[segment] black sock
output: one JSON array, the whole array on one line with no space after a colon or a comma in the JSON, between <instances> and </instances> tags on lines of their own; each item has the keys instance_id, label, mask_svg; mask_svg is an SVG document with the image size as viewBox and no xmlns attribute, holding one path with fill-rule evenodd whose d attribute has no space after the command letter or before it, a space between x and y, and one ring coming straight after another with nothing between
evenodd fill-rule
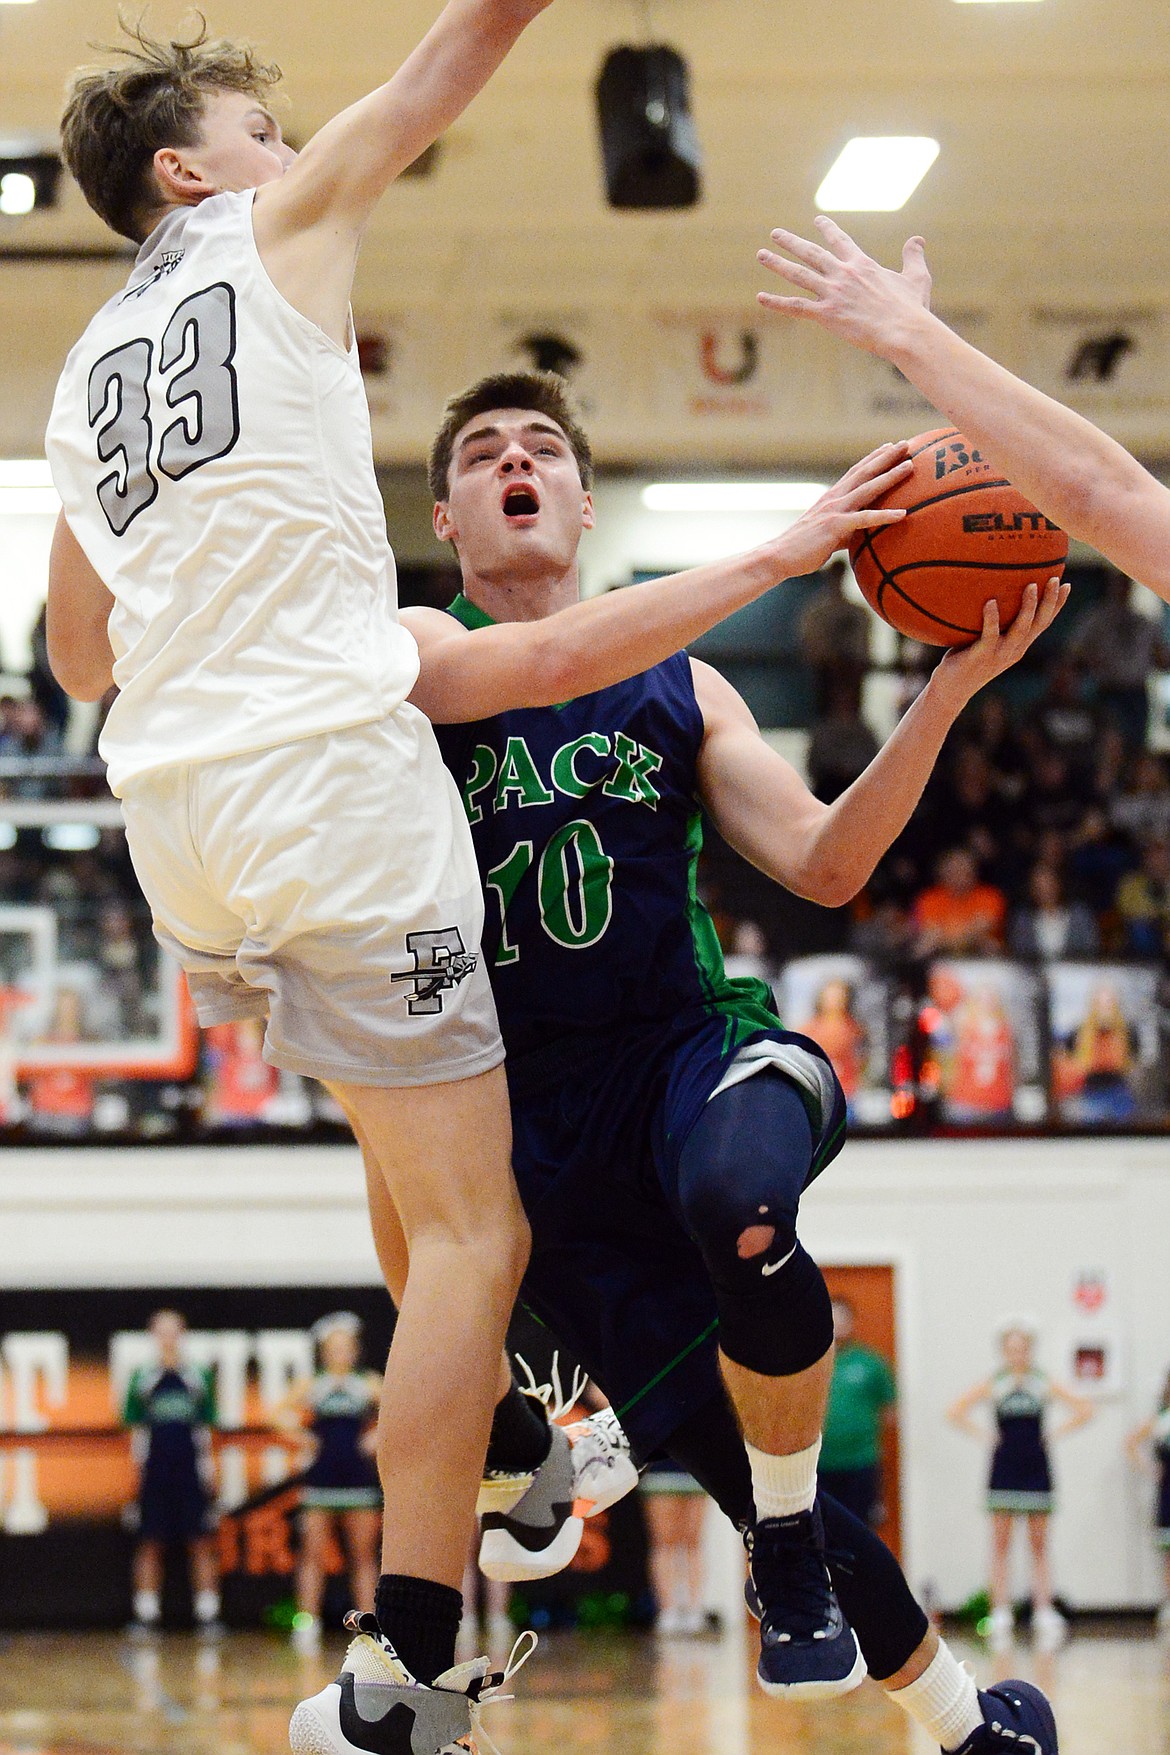
<instances>
[{"instance_id":1,"label":"black sock","mask_svg":"<svg viewBox=\"0 0 1170 1755\"><path fill-rule=\"evenodd\" d=\"M525 1473L539 1468L549 1455L552 1443L551 1427L542 1407L513 1381L507 1393L495 1409L490 1435L485 1468L490 1471Z\"/></svg>"},{"instance_id":2,"label":"black sock","mask_svg":"<svg viewBox=\"0 0 1170 1755\"><path fill-rule=\"evenodd\" d=\"M380 1629L406 1667L416 1679L427 1685L454 1664L456 1641L463 1609L462 1593L455 1588L433 1581L402 1575L381 1575L376 1589L375 1610Z\"/></svg>"}]
</instances>

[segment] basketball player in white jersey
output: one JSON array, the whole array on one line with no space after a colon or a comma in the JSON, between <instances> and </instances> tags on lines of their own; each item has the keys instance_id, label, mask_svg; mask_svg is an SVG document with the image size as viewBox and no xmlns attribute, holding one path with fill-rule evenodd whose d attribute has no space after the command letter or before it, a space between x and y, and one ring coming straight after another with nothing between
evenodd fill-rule
<instances>
[{"instance_id":1,"label":"basketball player in white jersey","mask_svg":"<svg viewBox=\"0 0 1170 1755\"><path fill-rule=\"evenodd\" d=\"M409 1267L381 1410L378 1456L387 1509L376 1622L361 1632L330 1726L299 1709L292 1740L304 1752L399 1749L407 1714L417 1755L469 1738L486 1671L452 1668L463 1565L500 1372L505 1325L526 1257L527 1233L511 1175L502 1049L479 943L483 901L463 809L425 718L409 701L419 675L419 651L400 621L348 304L360 234L385 186L465 107L545 0L452 0L429 35L390 82L334 119L295 157L264 102L277 73L232 43L157 44L137 34L123 63L81 71L74 81L63 127L66 157L92 206L141 247L127 286L100 311L67 359L46 442L64 508L51 559L48 642L58 680L82 699L119 687L101 742L158 937L181 958L203 1023L264 1016L268 1059L331 1084L379 1175ZM516 704L547 705L639 672L787 575L813 569L854 531L894 517L863 508L905 469L900 449L886 446L847 477L795 531L737 561L570 609L554 622L448 635L427 653L426 707L474 719ZM525 516L502 493L500 519Z\"/></svg>"}]
</instances>

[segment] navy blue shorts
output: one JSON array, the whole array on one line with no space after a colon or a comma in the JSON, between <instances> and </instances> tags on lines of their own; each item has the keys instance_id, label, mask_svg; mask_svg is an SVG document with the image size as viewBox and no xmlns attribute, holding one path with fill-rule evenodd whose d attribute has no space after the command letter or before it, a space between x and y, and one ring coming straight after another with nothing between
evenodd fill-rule
<instances>
[{"instance_id":1,"label":"navy blue shorts","mask_svg":"<svg viewBox=\"0 0 1170 1755\"><path fill-rule=\"evenodd\" d=\"M712 1018L672 1039L633 1038L608 1044L603 1075L592 1062L578 1078L566 1073L550 1088L526 1091L510 1070L516 1179L534 1238L520 1301L581 1363L610 1399L640 1462L650 1458L677 1427L719 1393L716 1304L705 1261L676 1214L678 1158L687 1136L733 1058L724 1021ZM834 1080L835 1100L827 1123L818 1117L808 1182L839 1152L845 1133L845 1100ZM778 1028L751 1038L794 1042L826 1061L814 1043ZM755 1077L784 1076L770 1070Z\"/></svg>"}]
</instances>

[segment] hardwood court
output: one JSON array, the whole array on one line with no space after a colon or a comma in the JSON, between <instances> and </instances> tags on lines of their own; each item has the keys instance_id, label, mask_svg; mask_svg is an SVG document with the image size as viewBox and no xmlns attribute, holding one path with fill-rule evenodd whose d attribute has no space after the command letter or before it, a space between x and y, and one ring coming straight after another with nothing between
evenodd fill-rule
<instances>
[{"instance_id":1,"label":"hardwood court","mask_svg":"<svg viewBox=\"0 0 1170 1755\"><path fill-rule=\"evenodd\" d=\"M651 1637L561 1635L544 1639L535 1657L516 1679L518 1699L492 1709L488 1727L506 1755L809 1755L926 1755L932 1746L870 1684L835 1705L795 1708L765 1699L751 1682L748 1641L657 1642ZM201 1647L190 1637L170 1636L145 1647L110 1635L19 1635L0 1640L0 1755L285 1755L290 1706L334 1673L343 1645L330 1645L320 1661L299 1660L273 1636L229 1635L217 1646ZM1163 1755L1170 1746L1170 1644L1123 1634L1082 1636L1042 1668L1022 1649L1004 1672L1032 1677L1051 1691L1060 1718L1062 1755ZM985 1682L991 1672L982 1652L964 1648Z\"/></svg>"}]
</instances>

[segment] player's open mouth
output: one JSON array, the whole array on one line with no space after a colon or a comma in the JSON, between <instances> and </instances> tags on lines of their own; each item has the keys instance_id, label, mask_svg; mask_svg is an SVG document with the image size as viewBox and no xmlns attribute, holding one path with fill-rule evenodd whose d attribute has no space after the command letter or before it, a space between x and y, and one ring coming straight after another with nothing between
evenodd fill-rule
<instances>
[{"instance_id":1,"label":"player's open mouth","mask_svg":"<svg viewBox=\"0 0 1170 1755\"><path fill-rule=\"evenodd\" d=\"M503 509L505 516L511 519L533 517L539 513L540 505L536 492L529 486L518 484L507 489L503 499Z\"/></svg>"}]
</instances>

